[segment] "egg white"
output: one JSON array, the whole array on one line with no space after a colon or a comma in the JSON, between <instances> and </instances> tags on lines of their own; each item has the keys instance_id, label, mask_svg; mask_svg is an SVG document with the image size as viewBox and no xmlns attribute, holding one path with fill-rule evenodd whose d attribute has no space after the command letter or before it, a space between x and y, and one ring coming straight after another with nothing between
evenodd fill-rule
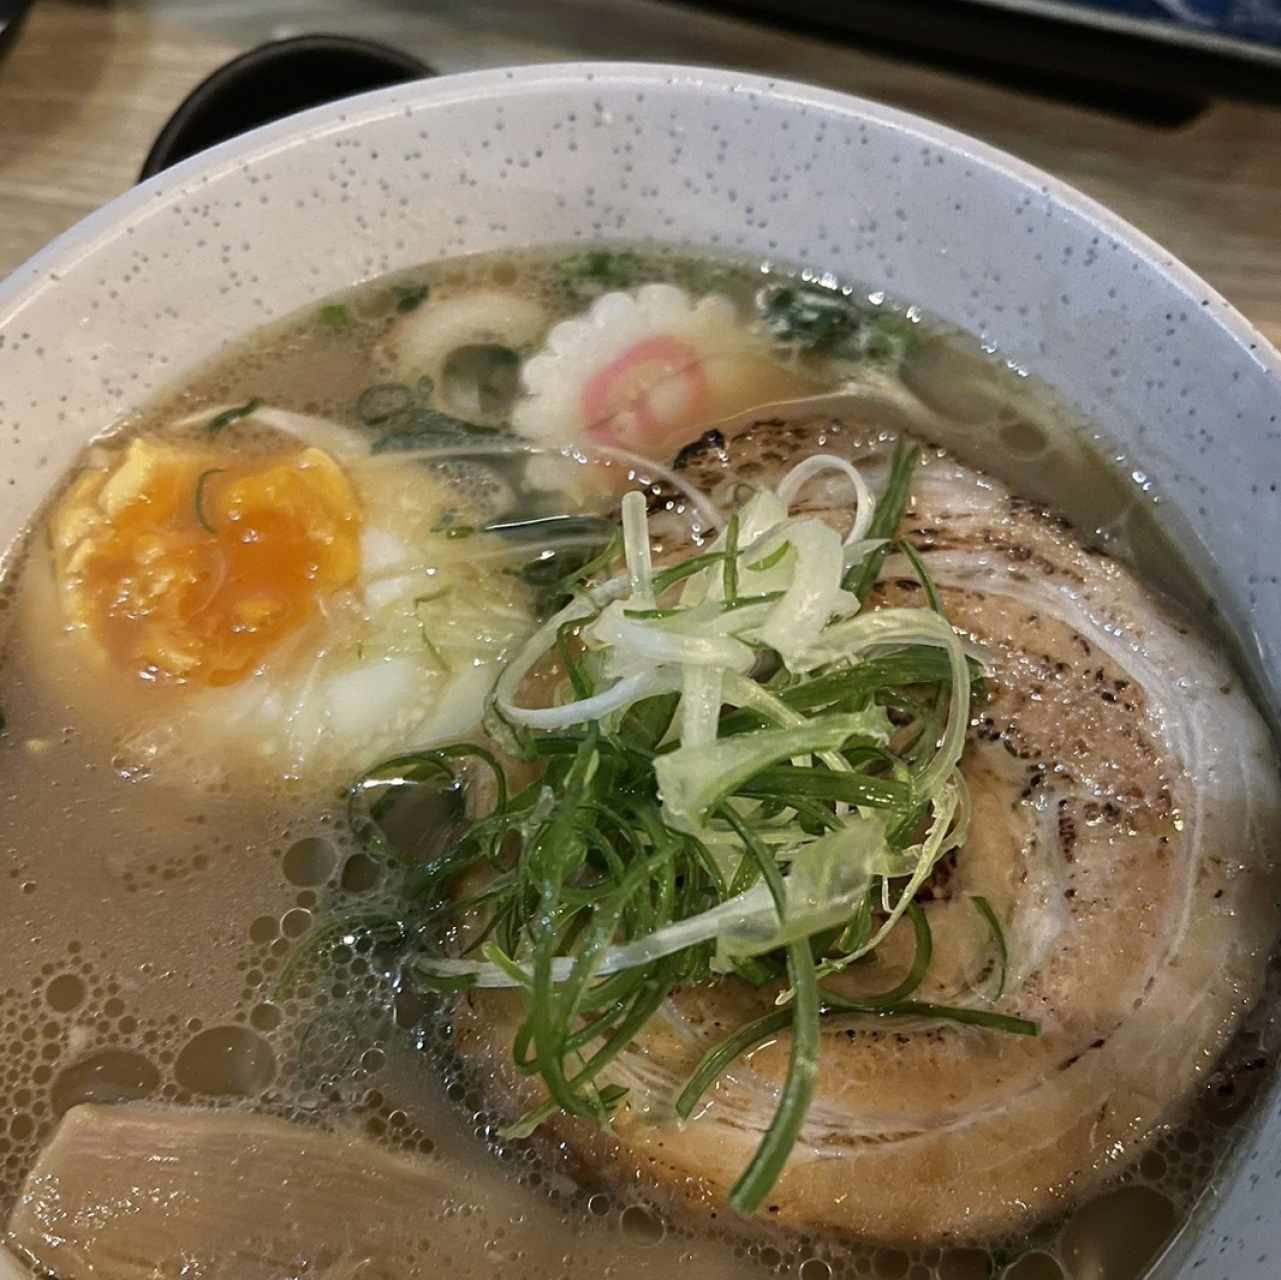
<instances>
[{"instance_id":1,"label":"egg white","mask_svg":"<svg viewBox=\"0 0 1281 1280\"><path fill-rule=\"evenodd\" d=\"M314 619L282 642L245 678L222 689L191 685L152 689L115 667L82 626L72 625L61 607L49 550L37 539L29 578L34 589L24 593L23 622L33 652L42 653L41 673L68 705L106 720L118 747L116 765L131 776L178 772L203 783L245 770L264 780L335 782L398 752L465 735L475 729L503 658L533 627L531 590L506 569L514 562L501 538L481 532L450 538L448 527L471 529L498 515L512 495L491 473L433 469L419 459L370 454L365 438L324 420L267 408L255 415L260 423L327 452L344 468L360 501L363 517L357 578L349 587L319 599ZM97 449L89 465L110 468L119 464L119 450Z\"/></svg>"}]
</instances>

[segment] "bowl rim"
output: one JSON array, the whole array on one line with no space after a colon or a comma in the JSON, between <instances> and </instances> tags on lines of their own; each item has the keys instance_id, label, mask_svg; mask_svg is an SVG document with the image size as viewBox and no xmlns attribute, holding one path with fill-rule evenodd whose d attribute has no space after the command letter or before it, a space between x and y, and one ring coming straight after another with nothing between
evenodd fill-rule
<instances>
[{"instance_id":1,"label":"bowl rim","mask_svg":"<svg viewBox=\"0 0 1281 1280\"><path fill-rule=\"evenodd\" d=\"M524 92L593 82L634 87L660 95L665 88L692 88L767 98L787 106L849 117L889 128L923 143L933 143L984 167L1079 215L1097 231L1123 243L1151 270L1168 279L1200 310L1206 310L1254 363L1268 370L1281 385L1281 351L1221 293L1148 234L1071 184L1005 150L930 118L860 96L784 78L694 65L624 61L572 61L531 64L455 73L388 86L309 109L259 127L185 159L109 201L72 225L0 281L0 327L10 321L50 273L71 265L120 232L156 202L197 182L203 185L225 171L310 142L330 131L345 130L414 108L461 101L518 97Z\"/></svg>"}]
</instances>

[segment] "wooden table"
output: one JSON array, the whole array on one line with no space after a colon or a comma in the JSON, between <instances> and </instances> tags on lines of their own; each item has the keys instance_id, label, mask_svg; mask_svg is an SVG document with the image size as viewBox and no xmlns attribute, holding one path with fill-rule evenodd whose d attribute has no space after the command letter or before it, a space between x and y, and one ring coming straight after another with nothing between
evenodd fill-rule
<instances>
[{"instance_id":1,"label":"wooden table","mask_svg":"<svg viewBox=\"0 0 1281 1280\"><path fill-rule=\"evenodd\" d=\"M268 6L245 0L138 0L132 5L40 0L10 56L0 64L0 276L90 210L128 186L161 123L198 79L232 54L263 39L308 30L340 31L392 40L420 54L441 71L579 57L622 57L728 65L825 84L905 107L982 137L1070 180L1146 230L1199 271L1281 346L1281 110L1231 103L1217 104L1189 126L1176 130L1144 125L777 29L648 0L438 0L429 7L409 0L279 0Z\"/></svg>"}]
</instances>

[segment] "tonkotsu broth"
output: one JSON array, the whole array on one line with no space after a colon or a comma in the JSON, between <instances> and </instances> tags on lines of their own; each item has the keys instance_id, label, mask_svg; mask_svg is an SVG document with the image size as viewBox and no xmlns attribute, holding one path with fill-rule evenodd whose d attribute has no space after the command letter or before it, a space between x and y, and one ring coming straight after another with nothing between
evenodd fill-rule
<instances>
[{"instance_id":1,"label":"tonkotsu broth","mask_svg":"<svg viewBox=\"0 0 1281 1280\"><path fill-rule=\"evenodd\" d=\"M405 1275L660 1276L679 1266L694 1280L744 1274L966 1280L1005 1274L1013 1280L1134 1280L1206 1187L1240 1123L1273 1045L1265 1012L1239 1035L1208 1092L1101 1196L1059 1221L1034 1225L1030 1236L951 1249L903 1250L772 1232L765 1223L687 1222L640 1176L625 1189L576 1184L532 1142L500 1143L484 1092L451 1055L447 1006L412 995L369 939L315 962L314 942L334 921L395 906L396 878L351 837L329 768L274 777L250 750L185 740L153 758L123 748L143 697L168 692L89 680L54 634L63 630L41 522L11 560L4 586L0 846L8 889L1 897L4 1083L11 1101L0 1143L4 1216L61 1113L78 1102L154 1101L262 1111L299 1122L354 1130L445 1169L458 1194L447 1206L423 1204L419 1252L405 1261ZM431 305L496 288L530 301L554 320L578 313L595 294L645 281L671 281L695 295L715 290L748 309L758 289L794 278L770 266L628 250L587 258L577 249L444 262L368 284L261 332L113 430L111 440L169 433L175 419L249 401L331 419L357 432L374 430L362 392L392 379L383 342L430 290ZM1199 602L1153 525L1145 500L1087 450L1070 420L1034 383L958 338L873 296L869 314L887 317L886 334L911 334L903 364L869 364L931 411L941 445L998 473L1016 492L1052 502L1112 553L1133 560L1149 584L1181 587L1185 605ZM804 376L815 393L837 385L849 368L811 363ZM275 437L245 429L236 436L248 454Z\"/></svg>"}]
</instances>

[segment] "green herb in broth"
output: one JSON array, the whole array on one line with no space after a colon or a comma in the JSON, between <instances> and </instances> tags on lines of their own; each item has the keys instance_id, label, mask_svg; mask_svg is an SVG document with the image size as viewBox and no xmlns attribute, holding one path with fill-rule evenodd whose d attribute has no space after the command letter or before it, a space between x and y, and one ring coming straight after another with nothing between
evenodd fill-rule
<instances>
[{"instance_id":1,"label":"green herb in broth","mask_svg":"<svg viewBox=\"0 0 1281 1280\"><path fill-rule=\"evenodd\" d=\"M526 550L527 562L512 571L541 594L537 611L542 617L560 607L564 599L594 566L602 568L616 556L621 547L621 539L614 523L598 516L582 515L552 515L495 521L485 527L486 532L499 535L512 544L515 551Z\"/></svg>"},{"instance_id":2,"label":"green herb in broth","mask_svg":"<svg viewBox=\"0 0 1281 1280\"><path fill-rule=\"evenodd\" d=\"M486 526L486 531L500 534L506 538L521 543L544 543L547 539L574 538L597 542L602 548L613 539L616 532L616 523L600 516L590 515L556 515L496 521Z\"/></svg>"},{"instance_id":3,"label":"green herb in broth","mask_svg":"<svg viewBox=\"0 0 1281 1280\"><path fill-rule=\"evenodd\" d=\"M428 622L419 614L419 627L424 647L428 652L437 668L447 674L452 674L452 668L430 636ZM420 611L422 605L435 602L449 596L448 589L418 596L413 599L416 612Z\"/></svg>"},{"instance_id":4,"label":"green herb in broth","mask_svg":"<svg viewBox=\"0 0 1281 1280\"><path fill-rule=\"evenodd\" d=\"M807 352L842 359L889 359L900 362L910 356L919 339L918 327L910 318L885 307L874 308L838 289L807 283L791 283L766 287L758 295L758 308L767 329L777 341Z\"/></svg>"},{"instance_id":5,"label":"green herb in broth","mask_svg":"<svg viewBox=\"0 0 1281 1280\"><path fill-rule=\"evenodd\" d=\"M332 303L323 305L317 314L320 325L325 329L337 333L344 333L351 330L355 324L350 308L344 303Z\"/></svg>"},{"instance_id":6,"label":"green herb in broth","mask_svg":"<svg viewBox=\"0 0 1281 1280\"><path fill-rule=\"evenodd\" d=\"M601 249L573 253L557 259L552 276L562 292L577 306L586 305L605 292L630 289L665 277L697 293L728 292L738 294L745 292L746 284L742 271L734 265L700 257L677 256L666 260L627 249Z\"/></svg>"},{"instance_id":7,"label":"green herb in broth","mask_svg":"<svg viewBox=\"0 0 1281 1280\"><path fill-rule=\"evenodd\" d=\"M621 534L613 527L603 532L586 525L581 534L544 548L515 572L540 594L537 612L540 620L561 608L583 581L602 571L621 554Z\"/></svg>"},{"instance_id":8,"label":"green herb in broth","mask_svg":"<svg viewBox=\"0 0 1281 1280\"><path fill-rule=\"evenodd\" d=\"M212 437L220 434L228 427L239 421L251 416L262 406L262 400L254 396L243 404L226 410L215 416L206 426L206 434Z\"/></svg>"},{"instance_id":9,"label":"green herb in broth","mask_svg":"<svg viewBox=\"0 0 1281 1280\"><path fill-rule=\"evenodd\" d=\"M405 314L415 310L430 297L430 285L423 283L414 284L399 284L392 286L391 294L394 301L395 308L398 313Z\"/></svg>"},{"instance_id":10,"label":"green herb in broth","mask_svg":"<svg viewBox=\"0 0 1281 1280\"><path fill-rule=\"evenodd\" d=\"M209 522L205 513L203 503L205 488L209 480L216 475L225 474L226 468L209 468L199 474L196 483L194 497L194 508L197 521L204 530L211 533L216 532Z\"/></svg>"},{"instance_id":11,"label":"green herb in broth","mask_svg":"<svg viewBox=\"0 0 1281 1280\"><path fill-rule=\"evenodd\" d=\"M654 277L649 266L640 254L627 250L591 250L568 255L559 259L554 268L554 275L558 284L578 303L586 302L604 292L614 289L627 289Z\"/></svg>"}]
</instances>

